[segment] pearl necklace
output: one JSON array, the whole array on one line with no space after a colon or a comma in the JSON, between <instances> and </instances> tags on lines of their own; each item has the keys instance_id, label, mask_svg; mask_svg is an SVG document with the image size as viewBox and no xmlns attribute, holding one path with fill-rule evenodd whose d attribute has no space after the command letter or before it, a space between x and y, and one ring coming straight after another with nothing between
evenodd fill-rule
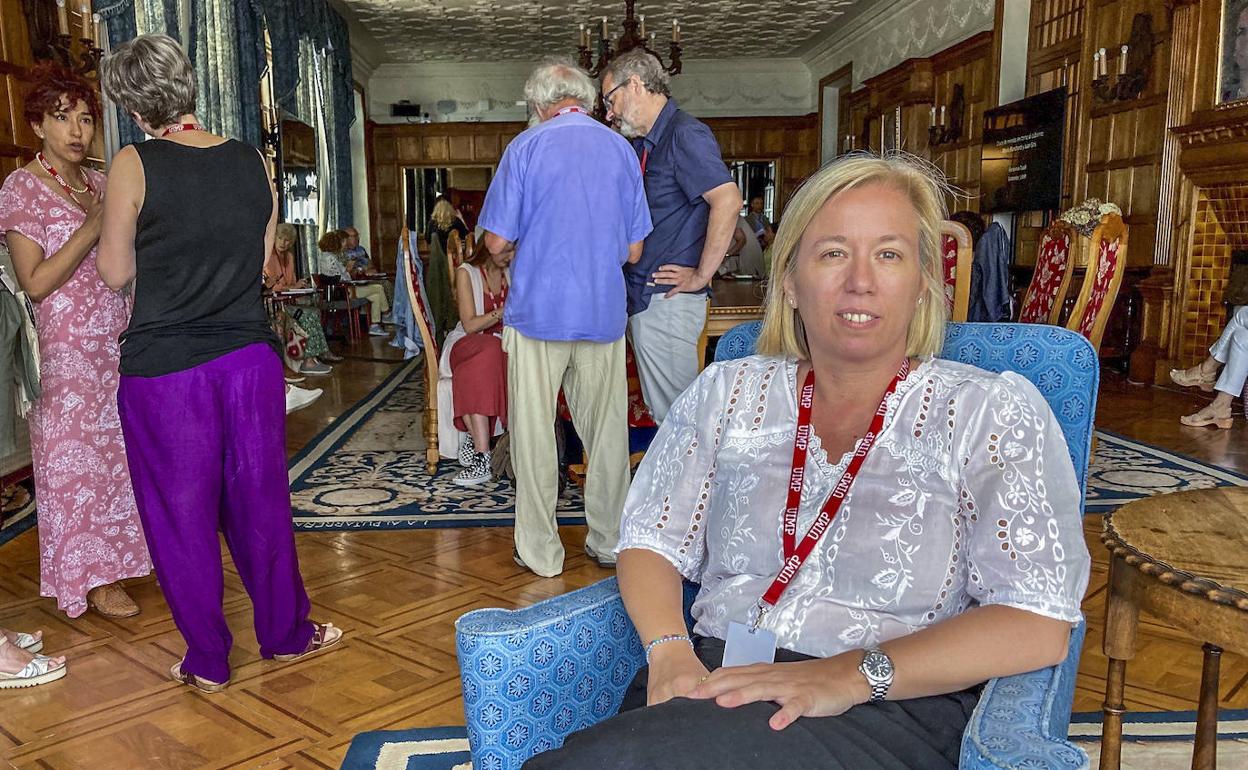
<instances>
[{"instance_id":1,"label":"pearl necklace","mask_svg":"<svg viewBox=\"0 0 1248 770\"><path fill-rule=\"evenodd\" d=\"M72 196L84 194L88 192L94 192L92 188L90 180L86 173L80 167L79 171L84 182L84 187L80 189L72 187L52 165L40 151L36 155L36 159L44 170L68 193Z\"/></svg>"}]
</instances>

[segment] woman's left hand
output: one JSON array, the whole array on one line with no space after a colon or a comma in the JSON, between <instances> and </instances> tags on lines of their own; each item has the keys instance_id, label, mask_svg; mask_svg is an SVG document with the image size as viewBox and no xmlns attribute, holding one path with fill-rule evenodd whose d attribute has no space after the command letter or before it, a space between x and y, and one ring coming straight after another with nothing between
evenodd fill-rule
<instances>
[{"instance_id":1,"label":"woman's left hand","mask_svg":"<svg viewBox=\"0 0 1248 770\"><path fill-rule=\"evenodd\" d=\"M838 716L868 698L857 690L866 691L865 680L855 671L858 681L836 676L841 667L833 665L836 659L817 659L807 661L718 668L685 697L697 699L714 699L718 705L730 708L761 701L771 701L781 706L780 710L769 719L769 726L775 730L782 730L801 717Z\"/></svg>"}]
</instances>

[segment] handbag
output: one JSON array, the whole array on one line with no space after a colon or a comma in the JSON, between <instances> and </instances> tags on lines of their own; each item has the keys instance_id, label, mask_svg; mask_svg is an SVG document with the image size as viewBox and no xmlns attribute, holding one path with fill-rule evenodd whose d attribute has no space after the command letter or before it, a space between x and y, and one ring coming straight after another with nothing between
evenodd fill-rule
<instances>
[{"instance_id":1,"label":"handbag","mask_svg":"<svg viewBox=\"0 0 1248 770\"><path fill-rule=\"evenodd\" d=\"M283 344L283 357L287 367L293 371L299 371L301 365L300 363L306 356L306 349L309 336L299 325L291 312L283 308L279 315L280 332Z\"/></svg>"}]
</instances>

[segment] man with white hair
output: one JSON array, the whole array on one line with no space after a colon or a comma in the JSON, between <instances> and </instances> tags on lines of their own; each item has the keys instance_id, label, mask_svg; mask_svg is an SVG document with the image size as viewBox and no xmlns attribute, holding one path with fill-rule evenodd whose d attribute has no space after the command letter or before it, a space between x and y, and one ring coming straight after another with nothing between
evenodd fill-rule
<instances>
[{"instance_id":1,"label":"man with white hair","mask_svg":"<svg viewBox=\"0 0 1248 770\"><path fill-rule=\"evenodd\" d=\"M740 192L723 162L717 141L707 125L679 109L670 96L668 75L654 55L635 48L613 59L602 77L602 91L608 122L614 122L625 137L631 138L641 168L654 229L645 242L641 259L627 268L629 327L644 399L657 422L662 422L674 400L687 388L702 368L696 350L706 321L708 288L728 249L742 203Z\"/></svg>"},{"instance_id":2,"label":"man with white hair","mask_svg":"<svg viewBox=\"0 0 1248 770\"><path fill-rule=\"evenodd\" d=\"M651 222L636 156L626 140L589 116L597 94L590 76L567 60L552 60L536 68L525 85L525 96L539 121L509 143L487 193L480 220L487 247L496 255L515 243L510 289L505 303L503 345L508 358L509 425L512 463L516 479L515 560L541 576L560 575L565 557L556 522L557 463L554 427L557 394L562 387L589 460L585 489L588 555L604 567L613 566L620 518L629 484L627 406L624 341L627 319L623 264L639 259Z\"/></svg>"}]
</instances>

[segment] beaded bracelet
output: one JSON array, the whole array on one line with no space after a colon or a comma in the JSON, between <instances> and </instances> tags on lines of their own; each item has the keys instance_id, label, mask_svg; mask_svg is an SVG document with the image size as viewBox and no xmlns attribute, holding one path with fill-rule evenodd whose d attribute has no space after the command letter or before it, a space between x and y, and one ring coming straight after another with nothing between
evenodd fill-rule
<instances>
[{"instance_id":1,"label":"beaded bracelet","mask_svg":"<svg viewBox=\"0 0 1248 770\"><path fill-rule=\"evenodd\" d=\"M657 637L646 644L644 650L647 663L649 665L651 653L654 647L667 642L678 641L683 641L687 643L693 648L693 643L690 637L684 634L670 634Z\"/></svg>"}]
</instances>

